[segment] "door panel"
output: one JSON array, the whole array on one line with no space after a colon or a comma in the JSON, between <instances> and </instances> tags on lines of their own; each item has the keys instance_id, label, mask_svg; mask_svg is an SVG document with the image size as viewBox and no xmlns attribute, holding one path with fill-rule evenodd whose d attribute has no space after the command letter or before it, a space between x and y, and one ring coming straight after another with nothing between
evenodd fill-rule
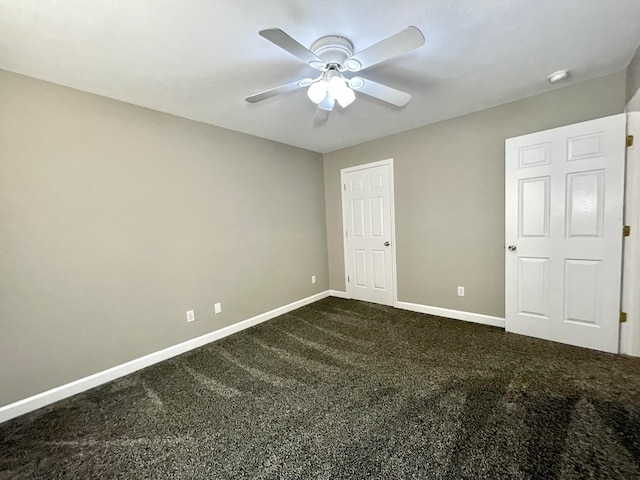
<instances>
[{"instance_id":1,"label":"door panel","mask_svg":"<svg viewBox=\"0 0 640 480\"><path fill-rule=\"evenodd\" d=\"M385 219L384 212L383 197L375 197L370 199L371 223L371 238L383 238L385 234L384 229L384 225Z\"/></svg>"},{"instance_id":2,"label":"door panel","mask_svg":"<svg viewBox=\"0 0 640 480\"><path fill-rule=\"evenodd\" d=\"M365 250L353 250L354 260L354 282L356 287L365 288L367 287L366 257L366 253Z\"/></svg>"},{"instance_id":3,"label":"door panel","mask_svg":"<svg viewBox=\"0 0 640 480\"><path fill-rule=\"evenodd\" d=\"M535 316L544 318L548 318L548 308L549 278L548 258L527 258L521 257L519 260L519 267L518 271L519 279L519 305L518 312L523 315Z\"/></svg>"},{"instance_id":4,"label":"door panel","mask_svg":"<svg viewBox=\"0 0 640 480\"><path fill-rule=\"evenodd\" d=\"M352 258L353 261L345 263L347 278L347 293L352 298L390 305L393 305L394 293L392 242L391 164L375 165L343 170L343 208L345 231L345 258Z\"/></svg>"},{"instance_id":5,"label":"door panel","mask_svg":"<svg viewBox=\"0 0 640 480\"><path fill-rule=\"evenodd\" d=\"M564 287L565 297L565 308L564 321L593 326L597 326L598 324L596 313L597 312L598 286L598 280L601 261L587 260L567 259L565 262L565 283Z\"/></svg>"},{"instance_id":6,"label":"door panel","mask_svg":"<svg viewBox=\"0 0 640 480\"><path fill-rule=\"evenodd\" d=\"M550 143L545 143L537 145L533 145L519 149L519 168L524 168L550 164Z\"/></svg>"},{"instance_id":7,"label":"door panel","mask_svg":"<svg viewBox=\"0 0 640 480\"><path fill-rule=\"evenodd\" d=\"M519 237L548 237L549 227L549 177L541 177L523 180L520 180L519 191L519 202L520 206L519 223Z\"/></svg>"},{"instance_id":8,"label":"door panel","mask_svg":"<svg viewBox=\"0 0 640 480\"><path fill-rule=\"evenodd\" d=\"M387 288L386 273L386 252L383 250L372 250L373 262L373 268L374 272L373 279L373 286L375 289L384 290Z\"/></svg>"},{"instance_id":9,"label":"door panel","mask_svg":"<svg viewBox=\"0 0 640 480\"><path fill-rule=\"evenodd\" d=\"M511 247L506 250L506 327L508 331L610 352L618 352L622 243L622 226L626 117L622 114L506 140L506 244Z\"/></svg>"},{"instance_id":10,"label":"door panel","mask_svg":"<svg viewBox=\"0 0 640 480\"><path fill-rule=\"evenodd\" d=\"M599 133L569 138L568 141L568 161L584 160L590 158L605 156L606 152L604 151L605 141L603 141L604 132L597 132Z\"/></svg>"},{"instance_id":11,"label":"door panel","mask_svg":"<svg viewBox=\"0 0 640 480\"><path fill-rule=\"evenodd\" d=\"M602 237L603 228L604 178L604 170L573 173L567 174L567 185L566 189L567 195L566 224L567 237Z\"/></svg>"},{"instance_id":12,"label":"door panel","mask_svg":"<svg viewBox=\"0 0 640 480\"><path fill-rule=\"evenodd\" d=\"M357 238L364 238L365 234L365 221L364 204L364 200L360 199L356 199L351 201L352 217L352 228L353 236Z\"/></svg>"}]
</instances>

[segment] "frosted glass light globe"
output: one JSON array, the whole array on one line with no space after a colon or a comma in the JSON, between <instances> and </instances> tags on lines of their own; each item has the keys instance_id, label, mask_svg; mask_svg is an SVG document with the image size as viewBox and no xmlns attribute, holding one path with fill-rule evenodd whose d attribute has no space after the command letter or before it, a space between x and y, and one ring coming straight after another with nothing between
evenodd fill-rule
<instances>
[{"instance_id":1,"label":"frosted glass light globe","mask_svg":"<svg viewBox=\"0 0 640 480\"><path fill-rule=\"evenodd\" d=\"M325 98L327 92L328 86L326 81L321 80L311 84L307 90L307 94L309 98L313 103L318 104Z\"/></svg>"},{"instance_id":2,"label":"frosted glass light globe","mask_svg":"<svg viewBox=\"0 0 640 480\"><path fill-rule=\"evenodd\" d=\"M338 76L330 78L328 86L328 90L332 97L337 100L343 95L344 89L346 85L344 80Z\"/></svg>"},{"instance_id":3,"label":"frosted glass light globe","mask_svg":"<svg viewBox=\"0 0 640 480\"><path fill-rule=\"evenodd\" d=\"M340 77L336 76L330 79L328 87L328 90L331 96L339 103L342 108L345 108L352 103L355 99L355 94L353 90L349 87L344 79Z\"/></svg>"}]
</instances>

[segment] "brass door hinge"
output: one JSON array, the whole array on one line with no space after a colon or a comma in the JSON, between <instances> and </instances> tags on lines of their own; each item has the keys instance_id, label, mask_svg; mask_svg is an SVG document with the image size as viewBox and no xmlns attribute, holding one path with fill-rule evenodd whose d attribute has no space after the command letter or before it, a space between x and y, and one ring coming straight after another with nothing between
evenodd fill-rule
<instances>
[{"instance_id":1,"label":"brass door hinge","mask_svg":"<svg viewBox=\"0 0 640 480\"><path fill-rule=\"evenodd\" d=\"M626 140L626 146L629 147L633 146L634 140L634 136L632 135L627 135Z\"/></svg>"},{"instance_id":2,"label":"brass door hinge","mask_svg":"<svg viewBox=\"0 0 640 480\"><path fill-rule=\"evenodd\" d=\"M630 226L623 226L623 236L626 237L630 236Z\"/></svg>"},{"instance_id":3,"label":"brass door hinge","mask_svg":"<svg viewBox=\"0 0 640 480\"><path fill-rule=\"evenodd\" d=\"M625 312L620 312L620 323L625 323L627 320L627 313Z\"/></svg>"}]
</instances>

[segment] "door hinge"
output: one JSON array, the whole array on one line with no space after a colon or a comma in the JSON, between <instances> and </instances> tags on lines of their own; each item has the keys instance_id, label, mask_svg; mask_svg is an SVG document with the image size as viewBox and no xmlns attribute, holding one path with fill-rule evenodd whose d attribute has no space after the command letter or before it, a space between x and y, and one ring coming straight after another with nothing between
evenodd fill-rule
<instances>
[{"instance_id":1,"label":"door hinge","mask_svg":"<svg viewBox=\"0 0 640 480\"><path fill-rule=\"evenodd\" d=\"M630 226L623 226L623 236L626 237L630 236Z\"/></svg>"},{"instance_id":2,"label":"door hinge","mask_svg":"<svg viewBox=\"0 0 640 480\"><path fill-rule=\"evenodd\" d=\"M343 185L343 190L346 191L346 184Z\"/></svg>"},{"instance_id":3,"label":"door hinge","mask_svg":"<svg viewBox=\"0 0 640 480\"><path fill-rule=\"evenodd\" d=\"M620 312L620 323L624 323L627 322L627 313L625 312Z\"/></svg>"},{"instance_id":4,"label":"door hinge","mask_svg":"<svg viewBox=\"0 0 640 480\"><path fill-rule=\"evenodd\" d=\"M350 277L348 275L347 279L347 282L350 283Z\"/></svg>"},{"instance_id":5,"label":"door hinge","mask_svg":"<svg viewBox=\"0 0 640 480\"><path fill-rule=\"evenodd\" d=\"M348 238L348 231L345 231L345 237Z\"/></svg>"},{"instance_id":6,"label":"door hinge","mask_svg":"<svg viewBox=\"0 0 640 480\"><path fill-rule=\"evenodd\" d=\"M627 135L626 140L626 146L629 147L633 146L634 140L634 136L632 135Z\"/></svg>"}]
</instances>

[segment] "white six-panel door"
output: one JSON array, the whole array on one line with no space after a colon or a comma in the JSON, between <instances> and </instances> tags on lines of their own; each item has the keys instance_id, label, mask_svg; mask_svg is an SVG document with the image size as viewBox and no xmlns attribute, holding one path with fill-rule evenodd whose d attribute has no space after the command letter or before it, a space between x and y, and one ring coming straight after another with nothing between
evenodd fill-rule
<instances>
[{"instance_id":1,"label":"white six-panel door","mask_svg":"<svg viewBox=\"0 0 640 480\"><path fill-rule=\"evenodd\" d=\"M388 305L393 305L394 297L393 239L392 198L392 164L388 161L342 170L342 193L345 252L345 270L347 278L347 293L350 298Z\"/></svg>"},{"instance_id":2,"label":"white six-panel door","mask_svg":"<svg viewBox=\"0 0 640 480\"><path fill-rule=\"evenodd\" d=\"M621 279L625 144L625 115L622 114L509 139L506 143L506 331L611 352L618 352Z\"/></svg>"}]
</instances>

